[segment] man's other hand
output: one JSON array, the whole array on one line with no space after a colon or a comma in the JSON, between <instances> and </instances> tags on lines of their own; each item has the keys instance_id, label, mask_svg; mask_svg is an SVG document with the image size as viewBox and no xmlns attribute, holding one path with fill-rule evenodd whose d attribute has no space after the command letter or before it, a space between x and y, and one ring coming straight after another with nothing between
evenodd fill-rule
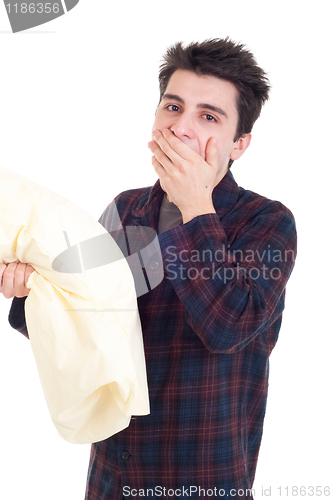
<instances>
[{"instance_id":1,"label":"man's other hand","mask_svg":"<svg viewBox=\"0 0 332 500\"><path fill-rule=\"evenodd\" d=\"M12 262L6 265L7 264L0 263L0 291L6 298L19 297L24 297L29 295L30 289L26 285L28 281L30 275L34 272L34 268L28 264Z\"/></svg>"},{"instance_id":2,"label":"man's other hand","mask_svg":"<svg viewBox=\"0 0 332 500\"><path fill-rule=\"evenodd\" d=\"M211 137L208 142L205 153L206 160L173 134L170 130L166 129L162 132L158 130L154 131L153 140L148 145L150 149L153 153L152 162L156 172L160 179L161 186L168 196L169 201L173 202L180 210L182 214L183 223L187 222L198 215L211 213L215 213L212 198L212 193L215 186L218 170L218 153L216 145L216 139ZM226 165L221 178L227 173L227 165Z\"/></svg>"}]
</instances>

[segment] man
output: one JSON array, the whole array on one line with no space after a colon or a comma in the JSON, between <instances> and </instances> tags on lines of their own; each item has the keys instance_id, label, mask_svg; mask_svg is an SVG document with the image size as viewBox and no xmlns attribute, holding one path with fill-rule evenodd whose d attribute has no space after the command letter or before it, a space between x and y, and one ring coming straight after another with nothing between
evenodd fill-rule
<instances>
[{"instance_id":1,"label":"man","mask_svg":"<svg viewBox=\"0 0 332 500\"><path fill-rule=\"evenodd\" d=\"M250 143L252 127L268 97L269 86L266 76L249 51L227 39L216 39L184 46L179 43L167 50L160 72L160 100L155 118L152 141L148 145L153 154L152 163L159 178L153 187L130 190L120 194L105 211L100 221L110 232L115 205L123 226L150 226L158 232L163 262L152 261L150 272L163 264L165 277L158 286L138 299L146 356L151 412L148 416L133 418L128 428L106 440L92 445L86 500L115 500L140 496L154 498L217 498L221 497L250 498L261 439L268 384L268 358L277 340L284 303L285 286L293 268L296 249L296 234L293 216L284 205L238 187L229 169L233 162L242 156ZM11 325L25 333L22 299L14 299L10 315ZM15 286L24 296L22 276L6 295L14 295ZM3 290L8 282L4 273Z\"/></svg>"}]
</instances>

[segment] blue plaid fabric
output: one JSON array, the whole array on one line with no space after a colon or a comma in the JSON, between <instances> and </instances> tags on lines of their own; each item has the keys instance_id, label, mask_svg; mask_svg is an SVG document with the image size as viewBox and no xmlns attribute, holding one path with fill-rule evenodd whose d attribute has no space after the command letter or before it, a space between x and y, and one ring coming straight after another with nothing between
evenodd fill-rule
<instances>
[{"instance_id":1,"label":"blue plaid fabric","mask_svg":"<svg viewBox=\"0 0 332 500\"><path fill-rule=\"evenodd\" d=\"M261 439L267 398L269 357L278 337L284 305L285 287L294 265L296 250L296 232L294 219L290 211L281 204L239 187L229 171L213 192L213 203L217 213L203 215L158 235L163 261L152 266L164 265L165 277L159 285L138 299L145 349L151 409L150 415L133 418L128 428L106 440L92 445L86 495L86 500L116 500L141 497L158 498L218 498L223 497L250 498ZM149 226L157 231L160 205L164 194L158 180L153 187L131 190L120 194L105 211L100 220L107 230L111 230L115 203L123 226Z\"/></svg>"},{"instance_id":2,"label":"blue plaid fabric","mask_svg":"<svg viewBox=\"0 0 332 500\"><path fill-rule=\"evenodd\" d=\"M128 428L108 439L92 445L85 500L119 500L138 497L196 499L221 498L252 499L252 488L260 445L267 398L269 357L278 337L284 305L286 283L294 266L296 251L296 229L292 213L281 204L239 187L229 171L213 192L213 203L217 213L198 216L187 223L166 231L158 236L162 254L162 262L153 262L148 274L158 272L158 265L163 265L165 276L160 284L138 299L145 348L151 412L148 416L133 417ZM157 231L160 207L164 193L158 180L153 187L131 190L120 194L105 211L100 221L110 232L117 223L113 220L115 204L123 226L149 226ZM11 325L28 337L24 318L24 299L14 299L9 318Z\"/></svg>"}]
</instances>

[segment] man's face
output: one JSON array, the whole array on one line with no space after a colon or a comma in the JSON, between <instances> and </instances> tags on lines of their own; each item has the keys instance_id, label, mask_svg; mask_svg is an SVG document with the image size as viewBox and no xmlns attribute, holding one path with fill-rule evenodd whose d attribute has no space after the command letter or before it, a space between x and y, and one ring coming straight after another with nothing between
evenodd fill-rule
<instances>
[{"instance_id":1,"label":"man's face","mask_svg":"<svg viewBox=\"0 0 332 500\"><path fill-rule=\"evenodd\" d=\"M237 88L231 83L212 76L199 76L195 73L187 70L175 70L169 81L163 97L157 109L153 129L162 131L169 128L176 136L204 159L208 140L212 137L217 138L218 160L218 174L228 165L229 159L239 159L238 142L233 143L236 133L238 116L236 106Z\"/></svg>"}]
</instances>

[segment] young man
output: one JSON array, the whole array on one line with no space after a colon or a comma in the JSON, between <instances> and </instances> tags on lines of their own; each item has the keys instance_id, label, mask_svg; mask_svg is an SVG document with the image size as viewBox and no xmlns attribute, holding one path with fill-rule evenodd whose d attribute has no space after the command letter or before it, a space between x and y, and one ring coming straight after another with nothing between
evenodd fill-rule
<instances>
[{"instance_id":1,"label":"young man","mask_svg":"<svg viewBox=\"0 0 332 500\"><path fill-rule=\"evenodd\" d=\"M226 38L184 45L178 44L168 49L160 73L160 99L153 127L153 136L149 146L153 154L152 163L159 178L153 187L130 190L120 194L105 211L99 222L112 231L112 216L115 205L123 226L150 226L158 232L163 262L153 261L149 272L156 272L163 265L165 276L160 285L138 298L145 348L151 412L148 416L133 418L128 428L106 440L92 445L86 500L116 500L135 497L166 498L173 496L180 498L252 498L251 494L262 433L268 385L268 359L278 337L284 305L285 286L294 265L296 246L296 233L293 215L282 204L238 187L229 169L235 159L240 158L250 144L252 127L268 95L268 80L249 51ZM11 325L24 332L22 301L14 300L10 316ZM19 294L24 295L24 277L15 283ZM16 295L13 289L5 295Z\"/></svg>"}]
</instances>

